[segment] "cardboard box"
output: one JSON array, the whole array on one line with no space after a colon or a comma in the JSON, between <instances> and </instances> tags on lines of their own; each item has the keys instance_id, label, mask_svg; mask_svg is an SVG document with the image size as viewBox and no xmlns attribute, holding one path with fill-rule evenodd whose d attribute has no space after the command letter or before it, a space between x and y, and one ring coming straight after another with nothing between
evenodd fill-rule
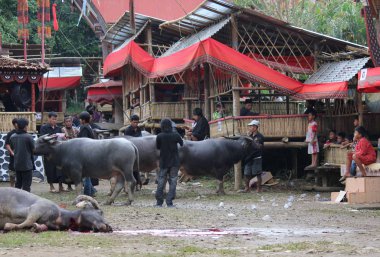
<instances>
[{"instance_id":1,"label":"cardboard box","mask_svg":"<svg viewBox=\"0 0 380 257\"><path fill-rule=\"evenodd\" d=\"M346 180L346 182L345 191L348 192L352 193L357 192L366 192L365 189L365 179L367 178L361 177L348 177Z\"/></svg>"},{"instance_id":2,"label":"cardboard box","mask_svg":"<svg viewBox=\"0 0 380 257\"><path fill-rule=\"evenodd\" d=\"M347 194L347 199L349 204L357 204L368 203L367 200L366 195L367 195L366 193L358 192L353 193L349 192Z\"/></svg>"},{"instance_id":3,"label":"cardboard box","mask_svg":"<svg viewBox=\"0 0 380 257\"><path fill-rule=\"evenodd\" d=\"M338 196L340 192L331 192L331 202L335 202L335 201Z\"/></svg>"},{"instance_id":4,"label":"cardboard box","mask_svg":"<svg viewBox=\"0 0 380 257\"><path fill-rule=\"evenodd\" d=\"M350 192L364 192L379 193L380 195L380 177L350 177L346 179L346 184L345 191Z\"/></svg>"}]
</instances>

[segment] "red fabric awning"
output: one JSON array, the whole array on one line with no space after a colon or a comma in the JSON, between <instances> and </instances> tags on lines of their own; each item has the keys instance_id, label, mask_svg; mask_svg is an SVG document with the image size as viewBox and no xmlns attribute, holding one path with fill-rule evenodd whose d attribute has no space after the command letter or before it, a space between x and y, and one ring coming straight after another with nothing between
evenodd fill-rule
<instances>
[{"instance_id":1,"label":"red fabric awning","mask_svg":"<svg viewBox=\"0 0 380 257\"><path fill-rule=\"evenodd\" d=\"M290 56L264 56L260 54L254 54L254 56L251 55L253 54L248 54L249 57L253 58L258 61L274 68L296 73L307 73L305 74L313 73L314 69L313 67L314 63L314 58L311 56L302 56L298 57Z\"/></svg>"},{"instance_id":2,"label":"red fabric awning","mask_svg":"<svg viewBox=\"0 0 380 257\"><path fill-rule=\"evenodd\" d=\"M180 51L168 56L155 59L138 45L132 41L120 50L111 53L106 59L104 65L104 72L105 76L114 76L120 74L121 69L125 64L130 64L145 76L149 78L163 77L181 72L185 70L194 68L203 63L209 63L223 70L227 70L251 81L256 82L269 87L277 91L294 97L300 99L340 98L347 97L347 83L345 82L322 84L310 84L306 85L281 73L274 70L227 46L211 38L209 38Z\"/></svg>"},{"instance_id":3,"label":"red fabric awning","mask_svg":"<svg viewBox=\"0 0 380 257\"><path fill-rule=\"evenodd\" d=\"M122 96L122 82L120 81L116 81L110 80L110 81L98 83L87 87L88 91L87 92L87 100L90 101L90 100L94 102L98 103L102 105L107 103L108 104L112 104L116 97L117 98L123 97Z\"/></svg>"},{"instance_id":4,"label":"red fabric awning","mask_svg":"<svg viewBox=\"0 0 380 257\"><path fill-rule=\"evenodd\" d=\"M39 84L39 88L40 90L44 89L44 91L50 91L65 90L74 88L80 86L80 82L82 75L82 67L54 67L53 70L46 73L42 79Z\"/></svg>"},{"instance_id":5,"label":"red fabric awning","mask_svg":"<svg viewBox=\"0 0 380 257\"><path fill-rule=\"evenodd\" d=\"M380 92L380 67L376 68L363 69L359 72L358 77L359 77L357 90L360 92L365 93L376 93Z\"/></svg>"},{"instance_id":6,"label":"red fabric awning","mask_svg":"<svg viewBox=\"0 0 380 257\"><path fill-rule=\"evenodd\" d=\"M42 79L40 84L38 85L41 91L43 86L45 90L45 91L49 91L64 90L71 89L79 86L80 84L81 77L58 77L54 78L44 78Z\"/></svg>"}]
</instances>

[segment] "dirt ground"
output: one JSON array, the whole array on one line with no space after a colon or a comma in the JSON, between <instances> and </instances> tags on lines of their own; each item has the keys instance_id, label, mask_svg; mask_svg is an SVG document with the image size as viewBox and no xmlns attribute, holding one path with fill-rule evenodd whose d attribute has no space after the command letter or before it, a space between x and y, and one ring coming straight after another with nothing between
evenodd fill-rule
<instances>
[{"instance_id":1,"label":"dirt ground","mask_svg":"<svg viewBox=\"0 0 380 257\"><path fill-rule=\"evenodd\" d=\"M126 200L125 193L119 196L114 206L103 206L106 219L114 229L113 233L105 234L62 232L47 232L39 234L29 232L16 232L0 234L0 256L127 256L306 256L380 256L380 210L358 210L357 206L352 206L345 204L330 204L329 193L304 192L297 190L300 182L294 181L289 186L285 183L267 189L262 193L245 194L232 191L232 183L226 183L227 195L220 197L215 195L216 182L210 179L202 179L178 185L177 190L176 208L154 208L155 201L153 192L156 186L152 183L136 193L136 199L132 206L121 206ZM70 203L75 197L74 193L51 194L47 192L48 185L43 183L33 183L32 192L71 208ZM96 198L100 202L105 200L109 187L107 181L101 181ZM8 186L8 183L0 183L0 186Z\"/></svg>"}]
</instances>

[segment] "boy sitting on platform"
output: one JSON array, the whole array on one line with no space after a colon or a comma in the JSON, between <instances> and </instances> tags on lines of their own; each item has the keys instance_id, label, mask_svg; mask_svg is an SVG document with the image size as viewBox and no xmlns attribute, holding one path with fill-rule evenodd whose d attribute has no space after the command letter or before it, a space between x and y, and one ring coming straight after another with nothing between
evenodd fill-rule
<instances>
[{"instance_id":1,"label":"boy sitting on platform","mask_svg":"<svg viewBox=\"0 0 380 257\"><path fill-rule=\"evenodd\" d=\"M346 144L350 143L348 142L350 141L346 138L346 134L343 132L339 132L337 135L336 145L337 144L341 145Z\"/></svg>"},{"instance_id":2,"label":"boy sitting on platform","mask_svg":"<svg viewBox=\"0 0 380 257\"><path fill-rule=\"evenodd\" d=\"M325 142L324 147L324 149L328 148L331 144L337 144L337 140L336 131L334 130L330 130L329 135L329 139Z\"/></svg>"},{"instance_id":3,"label":"boy sitting on platform","mask_svg":"<svg viewBox=\"0 0 380 257\"><path fill-rule=\"evenodd\" d=\"M368 135L364 127L360 126L355 129L354 139L357 143L354 151L350 152L347 159L348 164L352 164L352 161L354 161L356 166L358 167L362 175L362 176L366 176L366 173L364 165L368 166L369 165L376 162L376 153L372 146L371 142L367 138ZM356 168L351 166L351 169L347 169L345 174L342 178L341 181L347 177L351 175L352 176L356 176Z\"/></svg>"}]
</instances>

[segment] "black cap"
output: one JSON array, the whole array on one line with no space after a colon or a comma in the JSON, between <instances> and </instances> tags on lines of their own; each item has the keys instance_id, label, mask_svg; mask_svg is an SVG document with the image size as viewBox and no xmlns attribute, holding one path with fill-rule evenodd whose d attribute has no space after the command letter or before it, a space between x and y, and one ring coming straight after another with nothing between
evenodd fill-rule
<instances>
[{"instance_id":1,"label":"black cap","mask_svg":"<svg viewBox=\"0 0 380 257\"><path fill-rule=\"evenodd\" d=\"M85 111L81 113L80 112L79 119L84 120L88 122L89 122L91 116L90 115L87 111Z\"/></svg>"}]
</instances>

